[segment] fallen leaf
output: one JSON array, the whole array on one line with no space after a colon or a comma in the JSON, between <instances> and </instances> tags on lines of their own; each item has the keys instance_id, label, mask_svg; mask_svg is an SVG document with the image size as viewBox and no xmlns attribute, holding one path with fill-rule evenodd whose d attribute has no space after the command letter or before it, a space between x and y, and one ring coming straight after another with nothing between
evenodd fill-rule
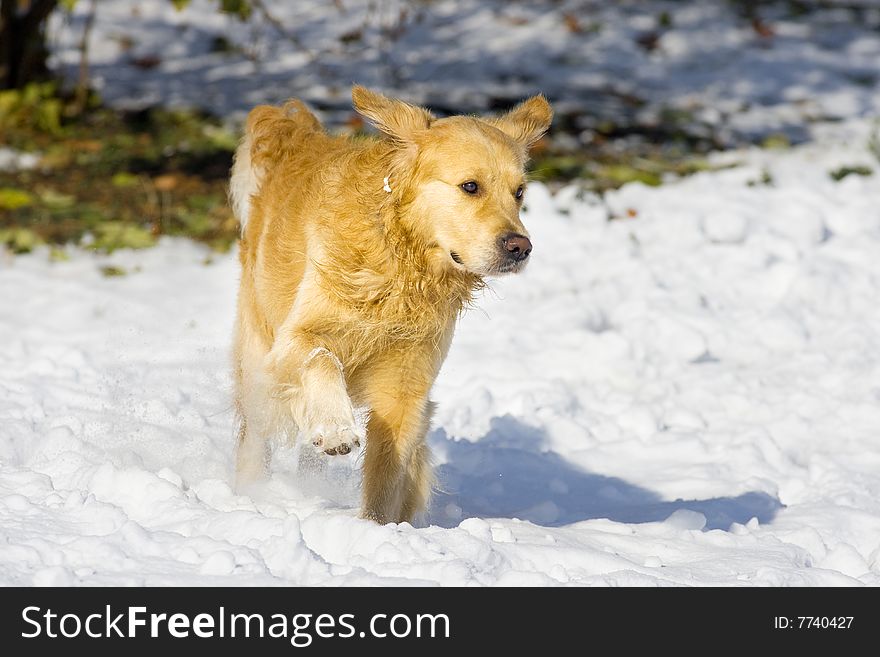
<instances>
[{"instance_id":1,"label":"fallen leaf","mask_svg":"<svg viewBox=\"0 0 880 657\"><path fill-rule=\"evenodd\" d=\"M570 13L563 13L563 19L564 23L569 32L579 34L584 32L583 28L578 18L574 14Z\"/></svg>"},{"instance_id":2,"label":"fallen leaf","mask_svg":"<svg viewBox=\"0 0 880 657\"><path fill-rule=\"evenodd\" d=\"M164 174L156 177L153 181L155 188L160 191L170 191L177 187L179 181L176 175L170 174Z\"/></svg>"},{"instance_id":3,"label":"fallen leaf","mask_svg":"<svg viewBox=\"0 0 880 657\"><path fill-rule=\"evenodd\" d=\"M149 70L154 68L161 64L161 58L156 55L146 55L134 58L130 61L135 67L146 70Z\"/></svg>"}]
</instances>

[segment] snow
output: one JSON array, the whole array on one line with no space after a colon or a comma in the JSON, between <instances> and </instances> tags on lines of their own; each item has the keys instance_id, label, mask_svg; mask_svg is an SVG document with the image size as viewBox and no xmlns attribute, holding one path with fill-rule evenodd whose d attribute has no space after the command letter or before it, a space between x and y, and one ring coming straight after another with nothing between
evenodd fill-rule
<instances>
[{"instance_id":1,"label":"snow","mask_svg":"<svg viewBox=\"0 0 880 657\"><path fill-rule=\"evenodd\" d=\"M880 114L876 83L880 78L880 5L874 0L849 0L844 8L813 2L807 15L792 14L789 2L760 7L758 13L773 36L761 36L748 18L737 14L738 3L714 0L686 4L669 0L612 3L601 0L547 0L516 4L499 0L438 0L427 3L398 0L345 0L341 2L267 0L266 5L286 29L284 36L258 13L247 24L218 12L212 0L194 0L180 13L166 0L115 0L100 7L90 41L92 80L106 101L119 106L138 107L158 103L202 107L223 116L241 116L254 105L298 96L315 106L334 125L349 119L351 82L373 86L446 111L480 111L543 91L554 103L558 115L573 113L578 128L588 132L602 121L650 124L668 110L692 115L691 129L703 124L722 141L783 131L796 141L805 138L806 121L863 117ZM90 3L78 3L72 16L58 11L52 21L53 65L75 82L80 64L79 44ZM639 44L645 37L657 37L653 50ZM672 24L663 26L664 13Z\"/></svg>"},{"instance_id":2,"label":"snow","mask_svg":"<svg viewBox=\"0 0 880 657\"><path fill-rule=\"evenodd\" d=\"M880 7L871 0L823 3L806 16L788 15L785 2L760 8L773 37L763 37L728 3L557 1L507 3L496 0L265 2L297 41L281 35L259 15L248 25L218 13L211 0L195 0L181 13L164 0L102 2L90 42L93 82L113 106L197 105L237 122L252 105L301 96L335 126L350 118L350 84L357 81L450 111L482 111L542 90L588 141L597 120L648 124L666 110L682 111L728 144L779 130L806 144L787 150L738 150L711 156L713 165L738 165L650 188L634 182L599 199L573 185L556 191L531 184L523 216L536 248L525 274L496 280L462 321L432 396L439 404L429 437L440 485L426 517L416 524L380 526L357 518L359 454L327 459L306 446L276 445L271 478L243 495L232 491L231 335L238 270L236 254L218 255L188 241L164 239L153 249L102 256L69 247L62 262L40 250L29 256L0 255L0 585L557 585L880 586L880 204L880 163L868 147L880 108ZM90 3L79 3L73 13L56 12L49 27L54 66L75 81L80 37ZM0 148L0 169L36 167L38 157ZM830 171L857 165L876 171L832 181ZM103 277L107 264L126 269L125 276ZM637 42L652 32L658 38L652 51Z\"/></svg>"},{"instance_id":3,"label":"snow","mask_svg":"<svg viewBox=\"0 0 880 657\"><path fill-rule=\"evenodd\" d=\"M25 153L14 150L4 146L0 146L0 171L21 171L36 168L39 162L39 157L31 153Z\"/></svg>"},{"instance_id":4,"label":"snow","mask_svg":"<svg viewBox=\"0 0 880 657\"><path fill-rule=\"evenodd\" d=\"M217 255L187 241L164 239L155 249L102 256L71 248L68 261L51 261L45 251L0 260L0 585L731 585L880 585L880 270L880 177L876 174L833 181L828 172L845 165L878 167L867 147L874 124L856 120L817 128L810 143L785 151L744 150L715 156L712 162L741 164L652 188L633 183L600 199L569 186L554 194L538 183L528 188L524 219L535 245L533 261L522 275L496 280L462 321L432 396L439 403L430 437L441 488L421 523L381 526L357 518L358 455L325 459L306 447L277 446L272 477L245 496L230 489L233 445L229 351L238 271L235 254ZM103 277L100 266L124 266L127 276Z\"/></svg>"}]
</instances>

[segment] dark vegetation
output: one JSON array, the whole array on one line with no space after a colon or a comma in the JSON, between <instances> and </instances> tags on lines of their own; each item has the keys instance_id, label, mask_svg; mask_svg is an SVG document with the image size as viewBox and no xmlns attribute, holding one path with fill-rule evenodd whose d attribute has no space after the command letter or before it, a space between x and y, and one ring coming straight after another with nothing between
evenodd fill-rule
<instances>
[{"instance_id":1,"label":"dark vegetation","mask_svg":"<svg viewBox=\"0 0 880 657\"><path fill-rule=\"evenodd\" d=\"M120 112L98 106L68 120L63 117L70 99L57 97L52 83L28 86L22 91L0 92L0 132L3 142L16 150L40 153L39 165L32 169L0 173L0 240L16 251L27 251L43 241L50 244L80 243L102 251L151 245L159 235L186 235L224 251L236 238L236 225L226 205L225 188L236 137L215 118L196 112L173 111L155 108L134 112Z\"/></svg>"}]
</instances>

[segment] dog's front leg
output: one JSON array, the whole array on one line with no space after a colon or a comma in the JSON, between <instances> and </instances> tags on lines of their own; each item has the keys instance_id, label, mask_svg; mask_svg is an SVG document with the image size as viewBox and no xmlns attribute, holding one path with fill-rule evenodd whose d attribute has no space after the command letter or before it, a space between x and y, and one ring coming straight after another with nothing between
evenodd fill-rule
<instances>
[{"instance_id":1,"label":"dog's front leg","mask_svg":"<svg viewBox=\"0 0 880 657\"><path fill-rule=\"evenodd\" d=\"M317 336L306 331L294 330L279 337L269 354L269 370L278 387L279 394L287 403L294 422L302 435L320 449L329 455L348 454L353 447L360 444L359 431L356 424L352 403L346 388L342 363L322 342Z\"/></svg>"},{"instance_id":2,"label":"dog's front leg","mask_svg":"<svg viewBox=\"0 0 880 657\"><path fill-rule=\"evenodd\" d=\"M430 495L432 476L425 436L428 428L430 403L426 398L387 400L388 406L373 405L367 427L367 442L363 468L363 504L362 515L379 523L412 521L414 516L424 511Z\"/></svg>"},{"instance_id":3,"label":"dog's front leg","mask_svg":"<svg viewBox=\"0 0 880 657\"><path fill-rule=\"evenodd\" d=\"M423 354L416 351L387 356L358 374L357 388L371 408L367 428L366 447L363 466L363 516L380 523L410 521L427 507L433 480L428 449L425 439L433 406L427 397L437 368L435 351L427 348Z\"/></svg>"}]
</instances>

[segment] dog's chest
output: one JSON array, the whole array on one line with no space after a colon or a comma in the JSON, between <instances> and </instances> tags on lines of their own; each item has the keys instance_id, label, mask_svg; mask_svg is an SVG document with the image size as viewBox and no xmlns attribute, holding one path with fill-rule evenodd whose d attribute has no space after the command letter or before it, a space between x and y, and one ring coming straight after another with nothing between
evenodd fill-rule
<instances>
[{"instance_id":1,"label":"dog's chest","mask_svg":"<svg viewBox=\"0 0 880 657\"><path fill-rule=\"evenodd\" d=\"M427 291L421 286L413 284L406 286L395 286L367 299L354 300L349 306L355 324L362 332L370 334L387 341L422 341L435 339L457 315L461 307L461 303L455 299L444 298L433 291Z\"/></svg>"},{"instance_id":2,"label":"dog's chest","mask_svg":"<svg viewBox=\"0 0 880 657\"><path fill-rule=\"evenodd\" d=\"M326 258L315 270L317 284L312 291L321 295L330 305L316 304L326 310L325 318L333 322L333 326L323 325L333 334L338 352L347 355L343 359L364 360L387 350L404 351L425 347L433 351L443 343L465 303L470 299L471 287L468 280L443 275L435 276L415 258L402 259L393 268L358 257Z\"/></svg>"}]
</instances>

